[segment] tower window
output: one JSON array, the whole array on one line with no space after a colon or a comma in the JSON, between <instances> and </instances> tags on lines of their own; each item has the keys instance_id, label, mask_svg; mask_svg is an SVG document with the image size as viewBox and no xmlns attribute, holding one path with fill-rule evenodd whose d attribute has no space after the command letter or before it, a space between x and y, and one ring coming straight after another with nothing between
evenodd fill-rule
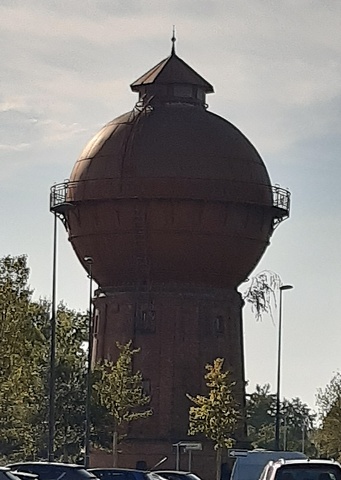
<instances>
[{"instance_id":1,"label":"tower window","mask_svg":"<svg viewBox=\"0 0 341 480\"><path fill-rule=\"evenodd\" d=\"M151 381L148 379L144 379L142 382L142 386L143 392L145 395L150 396L151 394Z\"/></svg>"},{"instance_id":2,"label":"tower window","mask_svg":"<svg viewBox=\"0 0 341 480\"><path fill-rule=\"evenodd\" d=\"M142 310L137 316L135 320L135 331L139 333L154 333L155 331L155 311L153 310Z\"/></svg>"},{"instance_id":3,"label":"tower window","mask_svg":"<svg viewBox=\"0 0 341 480\"><path fill-rule=\"evenodd\" d=\"M217 334L223 334L225 331L225 325L224 318L222 315L218 315L215 317L214 324L214 329Z\"/></svg>"},{"instance_id":4,"label":"tower window","mask_svg":"<svg viewBox=\"0 0 341 480\"><path fill-rule=\"evenodd\" d=\"M99 317L98 313L96 313L94 318L93 329L93 333L94 337L97 337L98 333L98 329Z\"/></svg>"},{"instance_id":5,"label":"tower window","mask_svg":"<svg viewBox=\"0 0 341 480\"><path fill-rule=\"evenodd\" d=\"M179 97L191 97L193 96L193 92L192 87L191 85L175 85L174 88L174 96Z\"/></svg>"},{"instance_id":6,"label":"tower window","mask_svg":"<svg viewBox=\"0 0 341 480\"><path fill-rule=\"evenodd\" d=\"M203 89L202 88L198 88L196 94L196 96L200 101L205 102L205 93Z\"/></svg>"}]
</instances>

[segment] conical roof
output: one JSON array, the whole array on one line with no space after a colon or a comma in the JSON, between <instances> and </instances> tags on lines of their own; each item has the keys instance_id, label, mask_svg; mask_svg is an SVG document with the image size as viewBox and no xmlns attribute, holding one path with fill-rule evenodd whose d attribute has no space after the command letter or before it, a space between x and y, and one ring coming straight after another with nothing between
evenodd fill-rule
<instances>
[{"instance_id":1,"label":"conical roof","mask_svg":"<svg viewBox=\"0 0 341 480\"><path fill-rule=\"evenodd\" d=\"M144 85L159 84L187 84L200 86L206 93L213 93L214 91L213 86L209 83L192 68L174 53L172 52L170 56L160 62L130 85L133 91L139 91L140 87Z\"/></svg>"}]
</instances>

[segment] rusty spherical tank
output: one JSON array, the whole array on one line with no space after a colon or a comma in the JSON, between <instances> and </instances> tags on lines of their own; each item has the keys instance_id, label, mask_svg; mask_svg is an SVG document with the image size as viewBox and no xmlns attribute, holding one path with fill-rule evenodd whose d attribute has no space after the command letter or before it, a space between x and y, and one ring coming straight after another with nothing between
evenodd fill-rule
<instances>
[{"instance_id":1,"label":"rusty spherical tank","mask_svg":"<svg viewBox=\"0 0 341 480\"><path fill-rule=\"evenodd\" d=\"M89 255L93 260L93 276L101 287L151 283L164 284L189 284L201 286L235 287L245 280L259 260L268 244L273 228L274 213L272 192L269 177L262 159L247 138L231 123L208 111L204 102L205 85L199 85L199 81L184 81L183 75L178 81L168 82L145 81L135 82L133 90L140 91L140 101L136 108L110 122L89 142L73 168L68 186L67 201L74 206L66 212L70 240L81 262ZM193 86L191 97L183 87ZM170 92L173 85L183 88Z\"/></svg>"}]
</instances>

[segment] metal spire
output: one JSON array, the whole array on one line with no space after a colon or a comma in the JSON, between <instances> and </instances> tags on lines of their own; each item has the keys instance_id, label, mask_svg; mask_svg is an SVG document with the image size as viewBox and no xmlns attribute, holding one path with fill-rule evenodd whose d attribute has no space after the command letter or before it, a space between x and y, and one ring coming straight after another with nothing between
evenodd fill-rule
<instances>
[{"instance_id":1,"label":"metal spire","mask_svg":"<svg viewBox=\"0 0 341 480\"><path fill-rule=\"evenodd\" d=\"M174 55L175 53L175 44L176 40L175 33L175 27L173 24L173 34L171 39L172 43L172 45L171 54Z\"/></svg>"}]
</instances>

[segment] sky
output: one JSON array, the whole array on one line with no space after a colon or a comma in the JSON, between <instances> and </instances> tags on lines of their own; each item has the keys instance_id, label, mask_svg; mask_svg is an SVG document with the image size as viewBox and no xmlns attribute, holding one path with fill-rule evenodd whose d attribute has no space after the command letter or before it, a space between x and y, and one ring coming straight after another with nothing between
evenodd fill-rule
<instances>
[{"instance_id":1,"label":"sky","mask_svg":"<svg viewBox=\"0 0 341 480\"><path fill-rule=\"evenodd\" d=\"M0 256L26 254L31 272L30 282L36 298L51 298L53 217L49 211L49 190L52 185L68 179L73 166L85 145L105 123L132 109L137 98L128 85L170 54L172 29L176 25L176 50L178 55L214 86L215 94L207 96L209 110L229 120L245 134L257 149L265 162L272 182L290 190L292 195L291 216L275 230L271 244L250 278L265 270L277 273L284 284L293 285L294 289L283 292L283 309L281 395L289 399L298 397L315 411L318 388L324 389L341 366L340 277L341 215L340 211L341 91L341 2L332 0L137 0L0 0L1 71L0 76L0 215L1 221ZM278 309L274 308L272 318L267 314L258 322L247 304L244 310L245 369L249 392L254 391L256 384L270 384L272 391L276 391L278 319ZM76 310L86 310L88 303L88 280L68 241L61 222L58 228L58 275L57 298ZM250 284L240 285L239 291L244 292Z\"/></svg>"}]
</instances>

